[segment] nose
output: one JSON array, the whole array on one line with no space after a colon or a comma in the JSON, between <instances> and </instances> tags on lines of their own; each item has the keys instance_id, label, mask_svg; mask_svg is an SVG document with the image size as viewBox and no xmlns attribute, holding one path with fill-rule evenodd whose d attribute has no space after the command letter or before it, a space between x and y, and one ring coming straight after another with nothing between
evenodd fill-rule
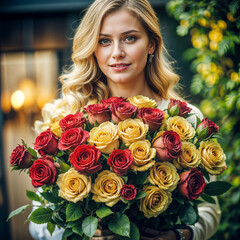
<instances>
[{"instance_id":1,"label":"nose","mask_svg":"<svg viewBox=\"0 0 240 240\"><path fill-rule=\"evenodd\" d=\"M112 55L113 58L116 59L123 58L125 55L124 47L122 46L121 42L115 42L113 46Z\"/></svg>"}]
</instances>

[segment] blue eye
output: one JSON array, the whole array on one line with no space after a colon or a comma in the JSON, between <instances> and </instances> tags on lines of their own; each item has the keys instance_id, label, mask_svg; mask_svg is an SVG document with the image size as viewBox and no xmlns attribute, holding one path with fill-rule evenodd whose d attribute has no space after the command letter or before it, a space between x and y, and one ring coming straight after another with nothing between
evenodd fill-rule
<instances>
[{"instance_id":1,"label":"blue eye","mask_svg":"<svg viewBox=\"0 0 240 240\"><path fill-rule=\"evenodd\" d=\"M107 45L110 44L110 40L108 39L100 39L99 42L99 44L103 45Z\"/></svg>"},{"instance_id":2,"label":"blue eye","mask_svg":"<svg viewBox=\"0 0 240 240\"><path fill-rule=\"evenodd\" d=\"M135 42L137 39L137 37L135 36L129 35L131 36L126 36L125 39L126 42L131 43Z\"/></svg>"}]
</instances>

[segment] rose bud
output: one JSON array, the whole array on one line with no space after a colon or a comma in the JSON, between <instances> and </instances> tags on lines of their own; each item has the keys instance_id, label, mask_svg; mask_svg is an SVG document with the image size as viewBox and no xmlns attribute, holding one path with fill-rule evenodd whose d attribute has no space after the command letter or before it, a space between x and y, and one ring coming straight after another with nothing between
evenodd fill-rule
<instances>
[{"instance_id":1,"label":"rose bud","mask_svg":"<svg viewBox=\"0 0 240 240\"><path fill-rule=\"evenodd\" d=\"M56 167L52 158L48 156L44 157L41 158L36 160L31 167L29 171L29 175L32 180L32 185L35 187L39 187L45 185L50 185L54 183L57 172Z\"/></svg>"},{"instance_id":2,"label":"rose bud","mask_svg":"<svg viewBox=\"0 0 240 240\"><path fill-rule=\"evenodd\" d=\"M203 175L202 171L201 173L197 168L192 168L192 169L186 172L182 172L180 175L180 183L178 187L179 192L184 196L191 200L191 201L198 198L203 192L206 185Z\"/></svg>"},{"instance_id":3,"label":"rose bud","mask_svg":"<svg viewBox=\"0 0 240 240\"><path fill-rule=\"evenodd\" d=\"M133 161L133 158L129 149L122 150L120 149L115 149L117 150L113 150L109 157L107 162L108 164L114 172L121 176L127 173L127 172L130 168Z\"/></svg>"},{"instance_id":4,"label":"rose bud","mask_svg":"<svg viewBox=\"0 0 240 240\"><path fill-rule=\"evenodd\" d=\"M70 154L69 159L71 164L75 170L82 174L94 173L102 169L100 162L98 162L101 154L100 150L98 150L95 146L89 145L81 145L77 147L76 147L74 151Z\"/></svg>"},{"instance_id":5,"label":"rose bud","mask_svg":"<svg viewBox=\"0 0 240 240\"><path fill-rule=\"evenodd\" d=\"M64 132L61 137L58 143L58 148L61 150L69 150L73 151L76 147L82 144L85 144L87 140L89 137L89 133L81 128L72 128L74 129L69 129Z\"/></svg>"},{"instance_id":6,"label":"rose bud","mask_svg":"<svg viewBox=\"0 0 240 240\"><path fill-rule=\"evenodd\" d=\"M189 115L187 114L191 112L191 108L188 107L186 102L183 102L179 100L171 99L170 98L170 102L168 106L169 115L171 116L175 116L177 115L185 118L186 117Z\"/></svg>"},{"instance_id":7,"label":"rose bud","mask_svg":"<svg viewBox=\"0 0 240 240\"><path fill-rule=\"evenodd\" d=\"M112 113L112 119L114 123L118 123L127 119L130 118L134 117L138 109L137 107L132 105L131 103L127 102L120 102L116 103L112 103L110 106L110 109Z\"/></svg>"},{"instance_id":8,"label":"rose bud","mask_svg":"<svg viewBox=\"0 0 240 240\"><path fill-rule=\"evenodd\" d=\"M158 138L154 141L153 146L156 150L157 157L162 161L170 161L171 159L175 159L179 157L180 156L182 152L181 149L182 143L181 143L179 135L175 132L171 130L170 130L163 132L162 130L157 136ZM158 136L159 134L159 138Z\"/></svg>"},{"instance_id":9,"label":"rose bud","mask_svg":"<svg viewBox=\"0 0 240 240\"><path fill-rule=\"evenodd\" d=\"M208 137L212 134L217 133L219 129L219 126L215 125L217 124L213 122L207 118L204 118L200 124L198 126L196 130L197 134L198 134L199 138L203 139Z\"/></svg>"},{"instance_id":10,"label":"rose bud","mask_svg":"<svg viewBox=\"0 0 240 240\"><path fill-rule=\"evenodd\" d=\"M127 102L126 101L127 98L119 97L109 97L111 98L101 100L101 103L105 105L107 107L108 107L113 103Z\"/></svg>"},{"instance_id":11,"label":"rose bud","mask_svg":"<svg viewBox=\"0 0 240 240\"><path fill-rule=\"evenodd\" d=\"M121 189L121 195L123 199L127 200L131 200L135 199L137 192L137 191L134 185L129 185L125 184Z\"/></svg>"},{"instance_id":12,"label":"rose bud","mask_svg":"<svg viewBox=\"0 0 240 240\"><path fill-rule=\"evenodd\" d=\"M153 108L142 108L138 110L138 117L143 120L143 122L149 126L149 130L152 131L156 131L162 124L162 122L164 119L165 112L160 110L161 109Z\"/></svg>"},{"instance_id":13,"label":"rose bud","mask_svg":"<svg viewBox=\"0 0 240 240\"><path fill-rule=\"evenodd\" d=\"M84 124L86 120L86 119L82 117L83 115L83 113L78 112L75 114L70 114L65 117L59 121L59 124L62 130L65 131L68 129L75 128L81 128L79 127L83 128Z\"/></svg>"},{"instance_id":14,"label":"rose bud","mask_svg":"<svg viewBox=\"0 0 240 240\"><path fill-rule=\"evenodd\" d=\"M10 165L13 166L17 166L21 169L29 168L32 164L33 163L32 160L33 157L32 156L27 150L24 146L25 145L18 145L13 151L10 157Z\"/></svg>"},{"instance_id":15,"label":"rose bud","mask_svg":"<svg viewBox=\"0 0 240 240\"><path fill-rule=\"evenodd\" d=\"M58 137L52 132L51 132L50 129L47 130L43 132L37 137L35 141L34 148L36 150L42 155L43 155L47 154L52 155L57 153L58 141Z\"/></svg>"},{"instance_id":16,"label":"rose bud","mask_svg":"<svg viewBox=\"0 0 240 240\"><path fill-rule=\"evenodd\" d=\"M101 104L92 104L94 105L89 105L83 109L87 112L88 116L88 121L89 119L90 124L95 125L93 124L97 121L100 125L102 123L110 120L110 110L107 105Z\"/></svg>"}]
</instances>

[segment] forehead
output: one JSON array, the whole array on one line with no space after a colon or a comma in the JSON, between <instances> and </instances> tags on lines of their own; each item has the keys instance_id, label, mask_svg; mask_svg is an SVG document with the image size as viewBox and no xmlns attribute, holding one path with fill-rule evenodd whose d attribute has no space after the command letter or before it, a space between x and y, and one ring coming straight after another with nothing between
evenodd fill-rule
<instances>
[{"instance_id":1,"label":"forehead","mask_svg":"<svg viewBox=\"0 0 240 240\"><path fill-rule=\"evenodd\" d=\"M119 33L124 32L130 30L136 30L142 32L146 32L144 28L138 18L132 13L125 9L121 9L110 13L105 16L102 22L101 27L101 33L111 34L112 33Z\"/></svg>"}]
</instances>

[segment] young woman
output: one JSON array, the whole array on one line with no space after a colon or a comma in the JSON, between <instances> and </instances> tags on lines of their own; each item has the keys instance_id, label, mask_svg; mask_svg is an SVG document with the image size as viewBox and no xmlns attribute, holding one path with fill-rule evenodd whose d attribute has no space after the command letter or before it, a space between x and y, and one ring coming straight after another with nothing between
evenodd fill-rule
<instances>
[{"instance_id":1,"label":"young woman","mask_svg":"<svg viewBox=\"0 0 240 240\"><path fill-rule=\"evenodd\" d=\"M168 104L170 98L181 99L174 89L179 80L179 76L173 72L172 68L166 57L167 52L163 44L161 35L159 28L158 20L151 6L147 0L95 0L93 4L90 6L76 32L73 44L73 52L72 56L73 64L69 71L61 76L63 100L58 100L56 103L58 111L61 108L60 115L64 115L70 112L75 112L79 111L88 104L91 104L111 96L124 97L130 97L138 95L143 95L152 99L156 100L160 108L165 109ZM195 226L175 231L159 232L159 236L153 239L186 239L184 240L195 239L202 240L207 239L214 234L217 229L220 217L220 211L218 205L205 203L198 207L200 217L199 221ZM61 235L61 231L54 233L53 237L47 236L46 226L42 225L42 230L31 222L30 229L31 233L36 236L36 239L58 239ZM49 105L55 119L59 114L59 112L55 112L52 108L55 104ZM191 105L192 110L202 118L200 111ZM45 123L37 124L37 129L46 125L46 120ZM43 111L49 111L48 106Z\"/></svg>"}]
</instances>

